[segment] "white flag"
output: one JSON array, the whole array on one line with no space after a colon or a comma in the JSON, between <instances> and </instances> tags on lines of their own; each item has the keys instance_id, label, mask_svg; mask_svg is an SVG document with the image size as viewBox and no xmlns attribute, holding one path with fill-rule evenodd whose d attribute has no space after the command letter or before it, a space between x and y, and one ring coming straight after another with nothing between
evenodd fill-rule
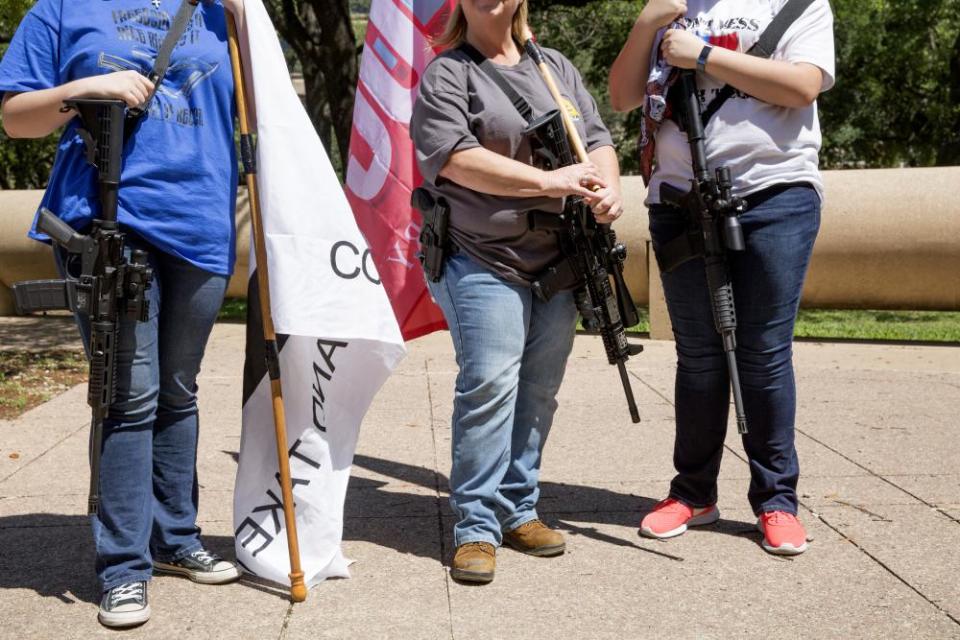
<instances>
[{"instance_id":1,"label":"white flag","mask_svg":"<svg viewBox=\"0 0 960 640\"><path fill-rule=\"evenodd\" d=\"M252 95L256 105L258 178L269 267L272 313L278 336L291 471L302 565L306 583L311 586L329 577L348 577L347 563L340 549L344 499L361 421L377 391L405 353L400 331L366 243L355 222L351 209L319 138L292 85L276 31L261 0L246 0L246 31L249 42ZM252 256L244 390L243 426L234 499L234 523L237 557L248 572L288 585L290 567L279 485L270 385L266 370L254 261Z\"/></svg>"}]
</instances>

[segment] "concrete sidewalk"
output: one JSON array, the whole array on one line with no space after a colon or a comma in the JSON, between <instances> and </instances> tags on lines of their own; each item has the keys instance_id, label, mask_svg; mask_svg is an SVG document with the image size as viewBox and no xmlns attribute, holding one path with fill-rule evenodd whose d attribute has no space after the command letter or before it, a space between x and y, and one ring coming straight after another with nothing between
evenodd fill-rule
<instances>
[{"instance_id":1,"label":"concrete sidewalk","mask_svg":"<svg viewBox=\"0 0 960 640\"><path fill-rule=\"evenodd\" d=\"M410 354L379 396L365 421L348 498L343 547L355 562L352 579L330 581L312 590L308 602L292 607L281 592L250 580L216 589L165 576L152 581L153 621L122 636L133 638L637 638L960 638L960 454L956 445L960 410L960 348L801 343L795 348L799 391L798 444L803 472L801 516L814 539L809 552L791 561L763 553L745 495L749 473L732 427L720 481L722 521L666 543L637 537L639 514L664 495L671 477L673 344L646 342L646 352L629 363L644 422L630 424L615 369L606 365L598 338L579 336L560 396L561 406L545 456L540 513L568 533L568 553L557 559L538 559L502 550L495 582L487 587L462 587L447 577L452 516L446 501L454 364L447 334L437 334L410 344ZM0 428L0 638L119 638L97 625L91 537L85 515L87 414L80 386ZM232 490L239 439L243 325L218 324L208 351L201 383L201 524L210 547L232 555Z\"/></svg>"}]
</instances>

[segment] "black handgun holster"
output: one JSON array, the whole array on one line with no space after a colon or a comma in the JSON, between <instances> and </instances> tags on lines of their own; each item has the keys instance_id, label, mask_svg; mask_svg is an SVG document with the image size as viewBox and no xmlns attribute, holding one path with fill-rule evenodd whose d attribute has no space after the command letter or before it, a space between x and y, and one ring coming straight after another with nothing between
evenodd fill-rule
<instances>
[{"instance_id":1,"label":"black handgun holster","mask_svg":"<svg viewBox=\"0 0 960 640\"><path fill-rule=\"evenodd\" d=\"M436 199L425 189L421 187L414 190L411 197L411 203L413 207L421 211L423 218L423 226L419 237L420 245L420 251L417 255L427 278L432 282L439 282L441 278L446 259L455 249L449 239L449 227L450 207L446 200L441 197Z\"/></svg>"}]
</instances>

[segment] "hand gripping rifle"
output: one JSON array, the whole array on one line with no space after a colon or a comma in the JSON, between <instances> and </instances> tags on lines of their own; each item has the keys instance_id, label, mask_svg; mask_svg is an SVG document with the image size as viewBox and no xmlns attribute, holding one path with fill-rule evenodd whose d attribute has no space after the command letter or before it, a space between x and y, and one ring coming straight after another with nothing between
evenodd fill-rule
<instances>
[{"instance_id":1,"label":"hand gripping rifle","mask_svg":"<svg viewBox=\"0 0 960 640\"><path fill-rule=\"evenodd\" d=\"M629 357L641 353L642 346L628 344L624 328L636 325L639 321L637 310L623 277L623 263L626 257L626 248L619 243L610 225L598 223L589 207L579 198L566 198L565 208L561 215L531 213L531 226L559 228L563 258L547 270L531 287L540 300L548 300L571 281L578 283L574 296L586 329L600 333L610 365L617 365L632 421L638 423L640 418L625 364ZM531 122L527 130L535 153L548 170L590 161L570 115L566 110L542 51L531 35L525 42L525 50L537 65L558 107Z\"/></svg>"},{"instance_id":2,"label":"hand gripping rifle","mask_svg":"<svg viewBox=\"0 0 960 640\"><path fill-rule=\"evenodd\" d=\"M86 235L77 232L47 209L41 209L35 230L46 234L69 254L68 264L79 259L80 271L78 277L66 272L65 279L24 282L13 285L18 313L58 310L69 310L88 320L90 329L88 403L92 410L90 454L91 473L88 506L90 515L98 513L100 466L103 424L116 395L116 352L120 318L126 318L144 322L148 319L149 305L144 293L151 287L152 269L148 266L146 252L134 249L128 261L124 255L125 234L121 232L117 220L118 191L121 173L126 105L120 100L67 100L64 109L77 111L80 119L80 134L86 144L87 160L96 168L101 212Z\"/></svg>"},{"instance_id":3,"label":"hand gripping rifle","mask_svg":"<svg viewBox=\"0 0 960 640\"><path fill-rule=\"evenodd\" d=\"M692 258L703 257L716 330L721 336L729 373L739 434L748 432L736 357L736 335L737 324L733 290L727 262L727 251L743 251L745 247L742 229L738 217L745 209L745 201L732 195L731 173L728 167L718 167L713 175L707 167L701 104L697 90L695 74L692 70L683 70L673 90L677 99L674 103L680 127L687 134L692 157L693 177L690 190L685 192L666 183L661 184L660 198L663 203L682 209L687 214L687 230L680 237L655 249L661 272L669 273Z\"/></svg>"}]
</instances>

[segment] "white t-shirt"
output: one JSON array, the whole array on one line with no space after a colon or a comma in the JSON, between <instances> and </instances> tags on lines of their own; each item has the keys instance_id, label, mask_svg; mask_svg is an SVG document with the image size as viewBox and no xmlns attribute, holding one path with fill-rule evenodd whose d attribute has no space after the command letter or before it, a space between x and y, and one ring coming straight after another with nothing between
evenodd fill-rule
<instances>
[{"instance_id":1,"label":"white t-shirt","mask_svg":"<svg viewBox=\"0 0 960 640\"><path fill-rule=\"evenodd\" d=\"M822 142L816 103L800 109L775 106L736 92L711 119L707 127L705 144L708 166L712 171L721 166L728 166L732 172L735 195L745 196L777 184L807 182L815 187L823 201L823 185L819 170L818 153ZM687 24L691 30L714 45L742 52L751 48L787 0L688 0ZM827 0L816 0L783 36L772 58L776 60L811 63L823 71L822 92L834 85L835 62L832 12ZM664 182L687 190L692 175L690 150L686 135L671 121L665 121L656 136L656 165L651 180L647 204L659 203L660 184ZM706 74L697 73L697 83L705 108L724 84ZM656 40L654 52L659 52L662 31ZM656 61L656 55L651 55L651 65Z\"/></svg>"}]
</instances>

